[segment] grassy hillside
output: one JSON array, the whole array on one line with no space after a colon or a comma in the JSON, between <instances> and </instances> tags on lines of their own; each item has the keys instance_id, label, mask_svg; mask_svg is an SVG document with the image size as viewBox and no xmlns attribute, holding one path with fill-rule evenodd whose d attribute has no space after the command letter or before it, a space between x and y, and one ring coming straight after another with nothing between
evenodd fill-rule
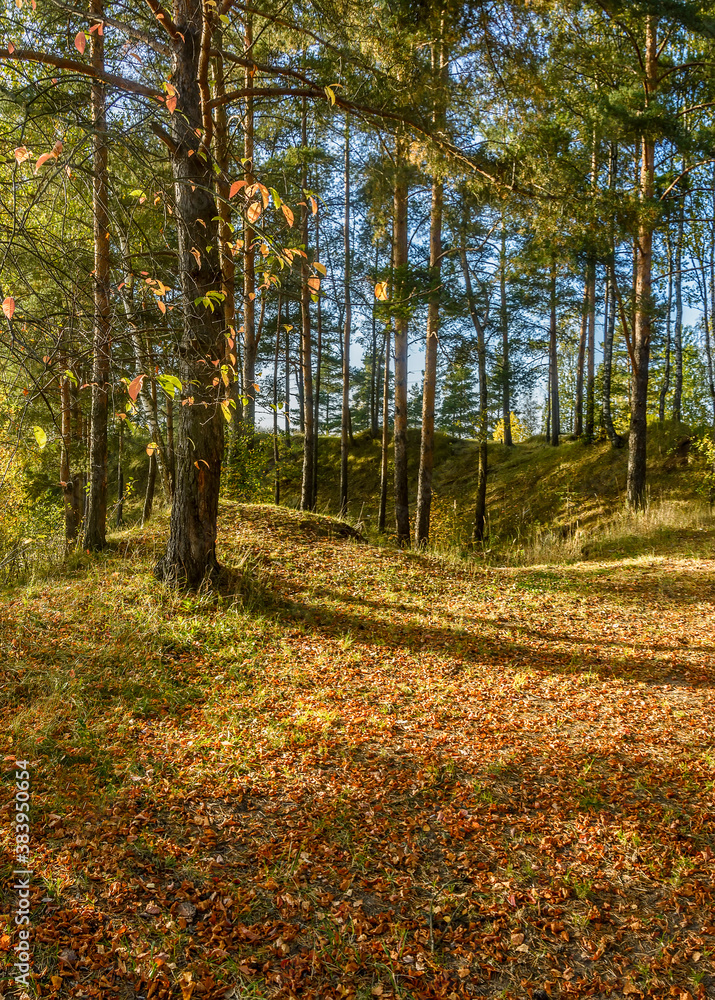
<instances>
[{"instance_id":1,"label":"grassy hillside","mask_svg":"<svg viewBox=\"0 0 715 1000\"><path fill-rule=\"evenodd\" d=\"M643 522L634 523L623 516L628 448L614 449L605 441L590 446L567 438L557 449L536 438L509 448L497 443L489 443L488 463L489 548L495 560L578 558L611 549L618 555L632 550L643 531ZM686 425L652 423L649 429L648 472L652 542L657 548L673 543L672 531L679 532L678 541L698 543L698 530L707 519L706 462L694 445L694 436ZM470 540L475 502L477 444L437 433L431 535L435 545L461 548ZM357 438L349 458L350 498L349 517L364 524L369 533L376 527L379 498L379 443L362 434ZM320 439L318 510L333 515L339 510L339 440L335 438ZM294 437L290 450L284 452L281 470L284 502L298 506L303 440ZM415 504L419 458L419 432L409 431L410 501ZM390 465L389 525L392 529L392 469Z\"/></svg>"},{"instance_id":2,"label":"grassy hillside","mask_svg":"<svg viewBox=\"0 0 715 1000\"><path fill-rule=\"evenodd\" d=\"M31 761L33 996L176 1000L318 1000L444 1000L607 997L706 998L715 987L713 854L715 561L712 556L593 560L570 566L495 568L359 543L340 521L267 506L223 505L218 550L227 569L220 586L193 596L164 589L150 572L168 530L165 513L146 527L114 534L110 550L99 557L75 556L64 569L7 590L0 608L0 741L6 790L0 809L0 949L8 960L0 974L0 993L17 994L9 980L14 914L12 800L16 758Z\"/></svg>"}]
</instances>

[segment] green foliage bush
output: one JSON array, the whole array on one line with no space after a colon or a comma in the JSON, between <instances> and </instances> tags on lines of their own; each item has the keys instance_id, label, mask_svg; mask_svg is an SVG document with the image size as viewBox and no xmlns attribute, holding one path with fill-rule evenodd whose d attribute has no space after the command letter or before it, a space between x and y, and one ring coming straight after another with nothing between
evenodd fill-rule
<instances>
[{"instance_id":1,"label":"green foliage bush","mask_svg":"<svg viewBox=\"0 0 715 1000\"><path fill-rule=\"evenodd\" d=\"M243 502L268 502L272 501L273 481L268 475L268 464L271 460L266 443L256 439L251 445L247 438L239 437L232 445L224 460L222 471L222 495L225 499Z\"/></svg>"}]
</instances>

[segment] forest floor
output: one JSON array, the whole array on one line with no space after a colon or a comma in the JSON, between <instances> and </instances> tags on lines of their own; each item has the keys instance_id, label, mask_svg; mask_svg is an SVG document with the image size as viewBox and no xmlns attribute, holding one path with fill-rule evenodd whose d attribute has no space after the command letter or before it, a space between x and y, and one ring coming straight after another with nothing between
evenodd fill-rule
<instances>
[{"instance_id":1,"label":"forest floor","mask_svg":"<svg viewBox=\"0 0 715 1000\"><path fill-rule=\"evenodd\" d=\"M31 761L33 996L116 998L319 998L329 1000L587 997L702 998L715 996L715 743L712 724L715 688L715 530L712 520L693 529L685 547L659 556L646 537L640 555L602 555L572 564L498 568L360 543L340 522L283 509L225 504L218 547L227 570L222 592L192 596L163 590L150 573L168 526L166 517L114 536L110 551L97 558L75 556L64 570L6 590L0 612L1 677L0 746L4 759L0 944L6 977L13 961L12 805L15 758ZM18 995L7 979L0 994Z\"/></svg>"}]
</instances>

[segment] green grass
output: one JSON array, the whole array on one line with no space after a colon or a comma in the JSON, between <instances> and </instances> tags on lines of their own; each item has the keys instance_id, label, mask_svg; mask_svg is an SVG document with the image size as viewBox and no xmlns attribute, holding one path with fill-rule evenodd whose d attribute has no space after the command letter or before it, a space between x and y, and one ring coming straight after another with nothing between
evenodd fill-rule
<instances>
[{"instance_id":1,"label":"green grass","mask_svg":"<svg viewBox=\"0 0 715 1000\"><path fill-rule=\"evenodd\" d=\"M537 437L509 448L491 441L488 448L488 538L481 555L492 563L524 563L632 556L645 552L663 555L674 548L695 553L703 551L702 529L712 521L705 482L708 471L705 460L692 444L693 432L684 424L654 422L649 425L648 456L648 515L630 515L625 508L627 448L613 449L606 440L589 445L567 438L556 449ZM436 434L434 490L430 535L433 549L464 554L470 542L475 504L477 443ZM359 434L349 454L349 520L359 523L373 541L377 541L380 445L366 434ZM332 436L319 441L318 511L334 515L339 511L339 440ZM297 507L300 495L302 440L294 435L288 450L284 444L281 472L283 502ZM415 512L420 433L413 430L408 433L411 513ZM390 463L388 499L388 538L392 537L392 467Z\"/></svg>"}]
</instances>

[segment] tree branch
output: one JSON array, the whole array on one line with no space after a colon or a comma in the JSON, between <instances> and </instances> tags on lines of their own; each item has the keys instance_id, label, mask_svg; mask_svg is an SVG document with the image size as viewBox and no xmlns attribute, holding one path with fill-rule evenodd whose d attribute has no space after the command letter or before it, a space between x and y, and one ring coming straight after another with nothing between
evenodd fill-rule
<instances>
[{"instance_id":1,"label":"tree branch","mask_svg":"<svg viewBox=\"0 0 715 1000\"><path fill-rule=\"evenodd\" d=\"M53 66L57 68L99 80L118 89L155 99L163 98L161 91L132 80L112 74L99 72L89 65L55 55L24 49L15 49L11 52L7 49L0 49L0 59L19 61L25 60Z\"/></svg>"},{"instance_id":2,"label":"tree branch","mask_svg":"<svg viewBox=\"0 0 715 1000\"><path fill-rule=\"evenodd\" d=\"M120 31L158 53L168 57L172 55L170 46L154 40L145 33L114 18L105 15L101 18L103 23ZM58 0L53 0L57 8L63 11L79 17L90 19L86 11L58 2Z\"/></svg>"},{"instance_id":3,"label":"tree branch","mask_svg":"<svg viewBox=\"0 0 715 1000\"><path fill-rule=\"evenodd\" d=\"M172 155L176 153L178 146L170 135L156 122L151 122L149 126L151 131L157 136L163 144L167 146Z\"/></svg>"},{"instance_id":4,"label":"tree branch","mask_svg":"<svg viewBox=\"0 0 715 1000\"><path fill-rule=\"evenodd\" d=\"M634 373L638 373L638 368L636 361L631 338L631 331L617 279L614 265L612 265L612 279L614 288L618 302L626 345L633 369Z\"/></svg>"},{"instance_id":5,"label":"tree branch","mask_svg":"<svg viewBox=\"0 0 715 1000\"><path fill-rule=\"evenodd\" d=\"M177 27L167 12L158 0L145 0L153 14L172 39L173 41L184 40L182 33L178 31Z\"/></svg>"},{"instance_id":6,"label":"tree branch","mask_svg":"<svg viewBox=\"0 0 715 1000\"><path fill-rule=\"evenodd\" d=\"M669 193L679 182L679 181L693 170L704 165L715 162L715 158L709 158L693 164L684 170L668 187L660 198L662 202Z\"/></svg>"}]
</instances>

